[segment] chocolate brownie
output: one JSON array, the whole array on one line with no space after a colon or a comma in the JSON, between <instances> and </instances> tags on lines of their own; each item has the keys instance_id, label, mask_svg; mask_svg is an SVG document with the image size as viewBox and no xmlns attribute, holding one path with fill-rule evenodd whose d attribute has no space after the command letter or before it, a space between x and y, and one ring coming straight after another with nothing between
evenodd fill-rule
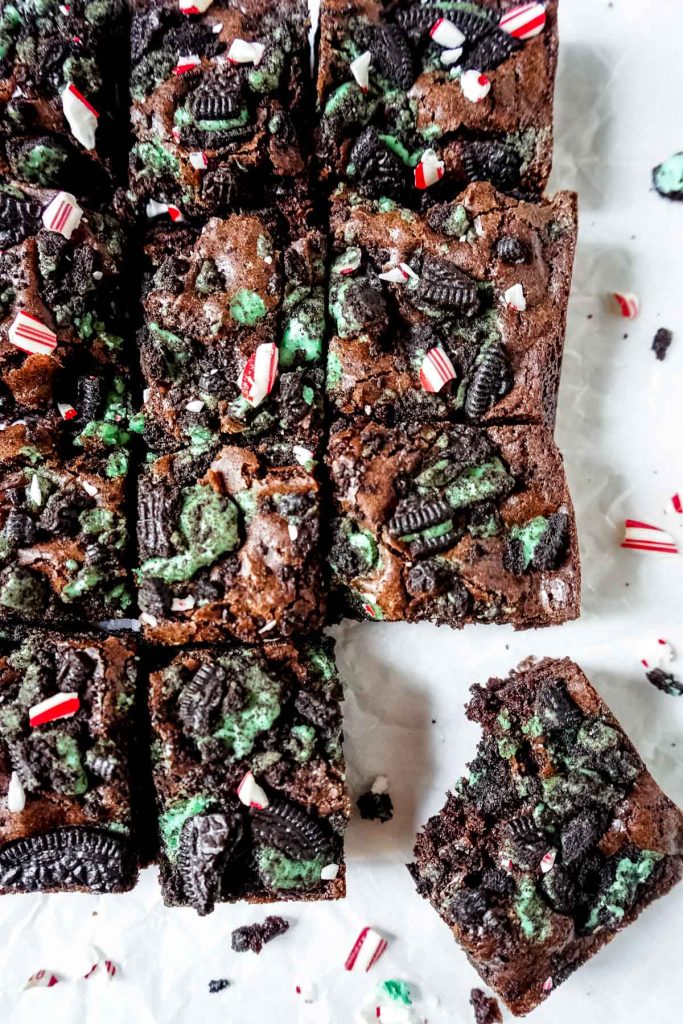
<instances>
[{"instance_id":1,"label":"chocolate brownie","mask_svg":"<svg viewBox=\"0 0 683 1024\"><path fill-rule=\"evenodd\" d=\"M542 427L504 426L485 429L449 424L409 424L398 427L356 421L333 428L328 453L334 512L329 560L337 609L354 618L418 621L425 620L458 628L469 622L511 623L518 629L558 624L579 616L580 566L573 510L560 455L549 433Z\"/></svg>"},{"instance_id":2,"label":"chocolate brownie","mask_svg":"<svg viewBox=\"0 0 683 1024\"><path fill-rule=\"evenodd\" d=\"M324 267L324 237L313 225L309 202L293 199L287 207L210 219L201 231L182 224L153 231L145 248L146 272L143 293L145 324L139 335L141 362L148 389L145 395L146 437L155 451L166 451L199 441L223 438L272 450L294 445L316 450L321 440L323 392L323 339L325 322Z\"/></svg>"},{"instance_id":3,"label":"chocolate brownie","mask_svg":"<svg viewBox=\"0 0 683 1024\"><path fill-rule=\"evenodd\" d=\"M127 302L123 285L126 242L124 226L114 215L79 205L73 194L0 183L0 417L4 419L32 413L55 416L75 416L81 423L95 396L79 394L74 382L87 376L98 376L106 367L122 370L126 365L124 346Z\"/></svg>"},{"instance_id":4,"label":"chocolate brownie","mask_svg":"<svg viewBox=\"0 0 683 1024\"><path fill-rule=\"evenodd\" d=\"M134 142L130 156L130 197L149 217L167 213L153 204L172 204L182 213L192 215L224 215L243 205L253 209L271 201L280 188L307 176L301 141L312 97L309 83L308 6L305 0L284 0L273 5L269 0L216 0L203 12L180 10L177 0L133 0L131 93Z\"/></svg>"},{"instance_id":5,"label":"chocolate brownie","mask_svg":"<svg viewBox=\"0 0 683 1024\"><path fill-rule=\"evenodd\" d=\"M147 466L139 481L138 533L140 565L136 572L145 638L156 643L214 642L234 636L252 643L309 632L322 625L325 609L319 550L320 487L312 472L297 464L272 467L259 454L233 445L196 447L159 458Z\"/></svg>"},{"instance_id":6,"label":"chocolate brownie","mask_svg":"<svg viewBox=\"0 0 683 1024\"><path fill-rule=\"evenodd\" d=\"M74 891L101 893L131 890L137 878L137 860L133 844L129 753L136 684L136 652L131 640L102 634L65 634L26 631L19 636L6 634L0 639L0 785L3 795L0 810L0 893Z\"/></svg>"},{"instance_id":7,"label":"chocolate brownie","mask_svg":"<svg viewBox=\"0 0 683 1024\"><path fill-rule=\"evenodd\" d=\"M527 1014L654 900L669 890L683 875L683 814L660 790L615 717L576 664L569 660L528 660L506 679L491 679L486 686L474 686L467 716L482 726L483 736L467 776L458 782L441 812L430 820L418 836L411 870L419 893L432 903L480 974L515 1014Z\"/></svg>"},{"instance_id":8,"label":"chocolate brownie","mask_svg":"<svg viewBox=\"0 0 683 1024\"><path fill-rule=\"evenodd\" d=\"M200 915L212 912L215 902L336 899L344 896L343 836L349 812L342 747L341 690L333 658L333 640L320 636L303 645L269 644L259 647L230 646L187 650L151 676L150 703L153 738L153 767L159 814L161 887L166 905L191 905Z\"/></svg>"},{"instance_id":9,"label":"chocolate brownie","mask_svg":"<svg viewBox=\"0 0 683 1024\"><path fill-rule=\"evenodd\" d=\"M453 197L471 180L487 180L503 191L539 194L547 182L551 166L553 93L557 58L557 0L549 0L534 28L505 20L514 3L486 0L475 3L362 0L322 0L320 49L317 92L319 119L316 150L320 176L330 187L345 180L373 199L385 197L420 208Z\"/></svg>"},{"instance_id":10,"label":"chocolate brownie","mask_svg":"<svg viewBox=\"0 0 683 1024\"><path fill-rule=\"evenodd\" d=\"M125 144L127 119L119 104L126 73L127 6L123 0L72 0L66 5L54 0L14 0L3 5L0 14L0 174L46 187L87 190L89 194L109 195L115 178L120 176L122 155Z\"/></svg>"},{"instance_id":11,"label":"chocolate brownie","mask_svg":"<svg viewBox=\"0 0 683 1024\"><path fill-rule=\"evenodd\" d=\"M554 424L571 275L576 239L576 195L568 192L536 204L505 197L487 183L475 183L451 203L438 204L422 217L392 203L363 199L347 191L336 195L332 204L333 255L329 301L335 332L328 349L328 397L344 416L364 412L381 421L453 419L478 423L519 422Z\"/></svg>"}]
</instances>

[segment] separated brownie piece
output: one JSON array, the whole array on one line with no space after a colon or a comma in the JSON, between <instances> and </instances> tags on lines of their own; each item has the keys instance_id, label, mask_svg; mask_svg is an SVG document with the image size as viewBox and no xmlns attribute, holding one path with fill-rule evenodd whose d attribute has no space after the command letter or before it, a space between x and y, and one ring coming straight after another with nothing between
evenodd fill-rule
<instances>
[{"instance_id":1,"label":"separated brownie piece","mask_svg":"<svg viewBox=\"0 0 683 1024\"><path fill-rule=\"evenodd\" d=\"M395 428L355 421L332 430L328 456L335 516L329 557L333 589L341 610L351 617L411 621L428 620L458 628L469 622L511 623L518 629L557 624L579 616L580 568L573 510L559 452L545 428L512 426L481 429L461 425L411 424Z\"/></svg>"},{"instance_id":2,"label":"separated brownie piece","mask_svg":"<svg viewBox=\"0 0 683 1024\"><path fill-rule=\"evenodd\" d=\"M127 120L120 107L120 96L127 66L127 7L122 0L74 0L64 5L55 0L14 0L3 5L0 15L0 172L20 180L47 187L87 190L88 195L111 193L112 177L119 177L125 145Z\"/></svg>"},{"instance_id":3,"label":"separated brownie piece","mask_svg":"<svg viewBox=\"0 0 683 1024\"><path fill-rule=\"evenodd\" d=\"M147 269L143 300L145 324L139 335L141 362L148 386L145 405L147 441L157 451L171 450L192 442L238 437L241 444L317 448L321 438L323 393L324 275L324 238L312 225L310 203L292 198L285 207L210 219L201 231L182 225L153 232L145 249Z\"/></svg>"},{"instance_id":4,"label":"separated brownie piece","mask_svg":"<svg viewBox=\"0 0 683 1024\"><path fill-rule=\"evenodd\" d=\"M486 686L474 686L467 716L482 725L484 734L467 778L461 779L440 813L432 818L418 836L412 870L419 893L432 903L481 975L517 1015L529 1012L654 900L669 890L683 875L683 815L659 788L613 715L578 667L570 659L524 663L505 680L491 679Z\"/></svg>"},{"instance_id":5,"label":"separated brownie piece","mask_svg":"<svg viewBox=\"0 0 683 1024\"><path fill-rule=\"evenodd\" d=\"M551 167L553 90L557 58L557 1L529 5L528 17L505 16L515 4L490 0L475 3L360 0L322 0L320 50L317 95L320 120L317 142L320 176L331 185L346 180L372 198L388 197L412 206L425 206L456 195L468 181L487 180L503 191L542 192Z\"/></svg>"},{"instance_id":6,"label":"separated brownie piece","mask_svg":"<svg viewBox=\"0 0 683 1024\"><path fill-rule=\"evenodd\" d=\"M145 638L163 644L181 644L191 641L211 642L235 636L251 642L310 632L323 624L325 608L319 553L320 487L310 471L296 464L270 468L263 457L244 449L229 445L203 449L195 448L159 458L147 467L139 482L138 536L141 565L136 571Z\"/></svg>"},{"instance_id":7,"label":"separated brownie piece","mask_svg":"<svg viewBox=\"0 0 683 1024\"><path fill-rule=\"evenodd\" d=\"M0 893L74 891L101 893L126 891L134 886L137 875L137 860L132 841L130 746L136 683L136 655L131 640L102 634L58 634L35 631L0 639L0 786L4 795L0 807Z\"/></svg>"},{"instance_id":8,"label":"separated brownie piece","mask_svg":"<svg viewBox=\"0 0 683 1024\"><path fill-rule=\"evenodd\" d=\"M271 201L283 184L290 184L306 173L300 138L310 104L309 88L308 6L305 0L285 0L274 5L268 0L222 0L193 7L173 0L133 0L131 93L134 142L130 157L130 197L147 216L166 215L168 203L184 214L223 215L243 205L253 209Z\"/></svg>"},{"instance_id":9,"label":"separated brownie piece","mask_svg":"<svg viewBox=\"0 0 683 1024\"><path fill-rule=\"evenodd\" d=\"M387 423L446 418L485 423L504 422L554 423L576 235L576 195L564 193L535 205L505 197L488 184L477 182L451 203L441 203L421 217L391 203L363 200L343 190L332 203L334 250L330 289L330 311L336 327L328 351L328 394L338 411L346 415L364 413Z\"/></svg>"},{"instance_id":10,"label":"separated brownie piece","mask_svg":"<svg viewBox=\"0 0 683 1024\"><path fill-rule=\"evenodd\" d=\"M160 877L166 905L191 905L200 915L212 912L215 902L336 899L344 896L343 836L349 812L342 747L340 702L342 694L333 659L333 640L320 636L306 645L270 644L252 649L240 646L197 649L181 653L151 677L150 702L153 737L153 758L161 844Z\"/></svg>"}]
</instances>

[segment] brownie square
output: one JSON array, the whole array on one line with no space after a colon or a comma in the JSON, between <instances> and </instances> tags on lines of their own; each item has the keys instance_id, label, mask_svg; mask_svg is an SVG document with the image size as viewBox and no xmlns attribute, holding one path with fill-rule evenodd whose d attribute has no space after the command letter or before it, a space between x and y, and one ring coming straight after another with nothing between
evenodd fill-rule
<instances>
[{"instance_id":1,"label":"brownie square","mask_svg":"<svg viewBox=\"0 0 683 1024\"><path fill-rule=\"evenodd\" d=\"M476 183L450 203L439 204L421 216L395 204L363 199L344 190L332 202L333 257L329 302L335 332L328 346L327 392L335 408L343 415L364 414L385 422L444 419L477 423L520 422L554 424L577 226L576 194L567 192L534 204L504 196L487 183Z\"/></svg>"},{"instance_id":2,"label":"brownie square","mask_svg":"<svg viewBox=\"0 0 683 1024\"><path fill-rule=\"evenodd\" d=\"M146 440L155 451L168 451L192 443L221 439L280 452L295 445L317 450L321 441L323 413L323 339L325 327L325 239L315 225L308 199L291 197L286 206L210 219L202 229L181 225L152 231L145 247L144 325L139 334L140 356L148 390L145 394Z\"/></svg>"},{"instance_id":3,"label":"brownie square","mask_svg":"<svg viewBox=\"0 0 683 1024\"><path fill-rule=\"evenodd\" d=\"M482 977L517 1015L527 1014L642 911L679 881L683 872L683 815L658 787L615 717L578 666L568 659L527 660L506 678L473 687L467 717L481 725L483 734L467 777L459 780L441 812L433 816L418 836L411 870L419 893L431 902Z\"/></svg>"},{"instance_id":4,"label":"brownie square","mask_svg":"<svg viewBox=\"0 0 683 1024\"><path fill-rule=\"evenodd\" d=\"M493 0L464 4L420 3L415 0L385 3L375 0L322 0L317 96L319 119L316 150L321 179L331 187L346 181L373 198L387 197L419 208L453 197L471 180L487 180L503 191L539 194L546 185L551 166L553 98L558 46L556 0L546 3L544 29L525 41L500 28L501 19L515 4Z\"/></svg>"},{"instance_id":5,"label":"brownie square","mask_svg":"<svg viewBox=\"0 0 683 1024\"><path fill-rule=\"evenodd\" d=\"M336 609L354 618L418 621L426 620L458 628L469 622L511 623L518 629L554 625L579 616L580 566L573 510L560 454L544 427L503 426L484 429L450 424L410 424L394 427L354 420L332 430L327 458L331 476L334 520L329 558Z\"/></svg>"},{"instance_id":6,"label":"brownie square","mask_svg":"<svg viewBox=\"0 0 683 1024\"><path fill-rule=\"evenodd\" d=\"M114 179L120 179L127 121L119 103L128 64L126 47L128 15L124 0L74 0L64 5L56 1L14 0L3 5L0 26L0 175L45 187L86 190L89 195L110 195Z\"/></svg>"},{"instance_id":7,"label":"brownie square","mask_svg":"<svg viewBox=\"0 0 683 1024\"><path fill-rule=\"evenodd\" d=\"M131 890L137 878L137 860L132 832L130 751L137 668L135 647L129 638L81 633L62 635L50 632L25 631L0 638L0 786L4 795L0 809L0 893L76 891L99 893Z\"/></svg>"},{"instance_id":8,"label":"brownie square","mask_svg":"<svg viewBox=\"0 0 683 1024\"><path fill-rule=\"evenodd\" d=\"M147 466L139 481L138 516L139 567L136 571L144 635L149 641L165 644L218 641L236 637L253 643L310 632L324 624L325 603L320 560L320 487L310 468L296 464L271 466L261 455L234 445L196 447L158 458Z\"/></svg>"},{"instance_id":9,"label":"brownie square","mask_svg":"<svg viewBox=\"0 0 683 1024\"><path fill-rule=\"evenodd\" d=\"M223 215L239 207L257 208L272 201L281 188L307 176L302 143L303 132L312 104L308 35L310 24L306 0L288 0L274 4L266 0L215 0L204 14L180 10L177 0L134 0L132 26L131 115L134 140L130 156L130 192L139 212L157 215L149 203L171 204L186 215Z\"/></svg>"},{"instance_id":10,"label":"brownie square","mask_svg":"<svg viewBox=\"0 0 683 1024\"><path fill-rule=\"evenodd\" d=\"M304 644L273 643L258 647L234 646L192 649L179 654L151 676L150 695L153 769L159 816L160 848L160 878L164 902L169 906L190 905L200 914L210 913L216 902L337 899L344 896L343 835L350 811L342 749L341 706L342 694L333 657L333 640L319 636Z\"/></svg>"}]
</instances>

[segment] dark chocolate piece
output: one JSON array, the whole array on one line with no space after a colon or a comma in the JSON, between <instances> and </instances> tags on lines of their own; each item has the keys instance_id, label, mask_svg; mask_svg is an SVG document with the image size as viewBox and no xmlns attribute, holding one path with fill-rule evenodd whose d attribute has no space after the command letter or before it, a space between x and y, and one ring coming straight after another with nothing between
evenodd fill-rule
<instances>
[{"instance_id":1,"label":"dark chocolate piece","mask_svg":"<svg viewBox=\"0 0 683 1024\"><path fill-rule=\"evenodd\" d=\"M233 930L231 936L231 946L234 952L252 951L258 955L262 950L264 945L288 931L290 926L289 922L278 916L267 916L264 922L240 927Z\"/></svg>"}]
</instances>

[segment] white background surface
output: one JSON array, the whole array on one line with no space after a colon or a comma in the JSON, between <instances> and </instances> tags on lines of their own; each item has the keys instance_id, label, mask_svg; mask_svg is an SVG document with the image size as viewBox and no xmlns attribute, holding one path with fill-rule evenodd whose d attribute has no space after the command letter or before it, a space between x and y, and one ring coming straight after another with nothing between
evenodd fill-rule
<instances>
[{"instance_id":1,"label":"white background surface","mask_svg":"<svg viewBox=\"0 0 683 1024\"><path fill-rule=\"evenodd\" d=\"M389 774L396 815L389 825L353 820L347 842L349 899L339 905L280 906L293 928L257 956L230 951L230 929L265 916L265 909L221 906L206 920L187 910L164 910L150 869L135 892L121 897L52 896L4 897L0 903L0 1021L79 1022L277 1024L351 1024L375 983L397 977L412 984L417 1021L472 1024L469 991L479 980L433 910L416 895L405 867L417 825L434 812L474 751L477 733L461 714L469 683L506 672L526 655L571 655L582 665L620 719L668 795L683 803L683 703L648 686L639 662L651 639L665 635L683 652L683 557L623 551L619 546L624 518L631 516L665 526L662 510L674 491L683 491L683 204L668 203L650 190L650 168L683 146L683 4L678 0L562 0L554 187L575 187L580 193L581 229L557 429L577 507L585 574L583 618L575 625L519 635L504 627L475 627L458 634L426 625L348 624L335 630L341 674L346 688L346 753L354 798L378 772ZM627 1024L679 1020L683 885L568 981L532 1018L539 1024ZM373 924L391 939L388 952L369 975L347 974L342 964L362 925ZM87 942L95 942L120 968L113 983L69 981L80 970ZM633 324L605 312L604 294L616 289L640 294L642 314ZM20 991L29 974L42 967L56 971L64 982L51 989ZM676 337L665 363L656 362L649 345L658 326L671 327ZM319 999L307 1007L295 993L295 984L314 978ZM207 982L221 976L232 980L229 990L209 996Z\"/></svg>"}]
</instances>

